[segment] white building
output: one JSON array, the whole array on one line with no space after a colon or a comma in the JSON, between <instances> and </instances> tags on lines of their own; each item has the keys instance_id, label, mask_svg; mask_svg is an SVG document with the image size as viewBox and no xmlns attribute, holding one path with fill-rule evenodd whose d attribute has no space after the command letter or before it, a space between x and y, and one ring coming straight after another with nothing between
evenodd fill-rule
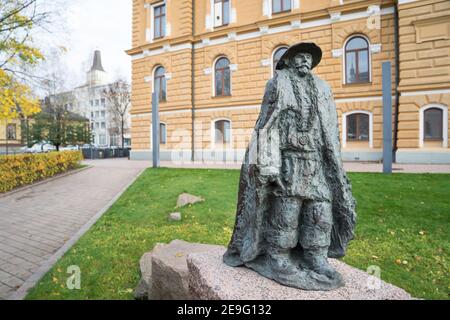
<instances>
[{"instance_id":1,"label":"white building","mask_svg":"<svg viewBox=\"0 0 450 320\"><path fill-rule=\"evenodd\" d=\"M92 132L92 143L99 146L122 146L121 139L120 130L118 126L113 120L112 112L107 100L103 94L110 84L108 75L102 66L101 57L101 52L97 49L94 54L93 63L91 68L87 73L86 83L83 85L74 89L72 93L75 98L74 103L69 103L67 109L72 112L79 114L89 119ZM127 146L131 145L131 136L130 131L131 123L131 119L128 112L125 123L124 134L124 144Z\"/></svg>"}]
</instances>

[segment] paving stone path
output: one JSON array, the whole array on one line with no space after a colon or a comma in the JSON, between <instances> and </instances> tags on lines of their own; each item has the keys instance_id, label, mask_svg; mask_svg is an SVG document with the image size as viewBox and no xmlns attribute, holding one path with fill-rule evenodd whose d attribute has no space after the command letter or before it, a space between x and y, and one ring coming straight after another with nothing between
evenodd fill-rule
<instances>
[{"instance_id":1,"label":"paving stone path","mask_svg":"<svg viewBox=\"0 0 450 320\"><path fill-rule=\"evenodd\" d=\"M72 237L94 216L103 209L116 196L146 167L152 163L139 161L130 161L126 159L86 161L91 168L10 194L0 197L0 299L7 299L35 273Z\"/></svg>"}]
</instances>

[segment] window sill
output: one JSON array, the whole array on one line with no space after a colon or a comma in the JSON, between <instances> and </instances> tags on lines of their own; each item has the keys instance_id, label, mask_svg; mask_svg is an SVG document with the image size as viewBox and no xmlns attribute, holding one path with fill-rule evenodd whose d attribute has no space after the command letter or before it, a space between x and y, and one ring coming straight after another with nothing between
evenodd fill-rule
<instances>
[{"instance_id":1,"label":"window sill","mask_svg":"<svg viewBox=\"0 0 450 320\"><path fill-rule=\"evenodd\" d=\"M232 95L220 95L218 96L213 96L210 98L215 99L224 99L232 97Z\"/></svg>"},{"instance_id":2,"label":"window sill","mask_svg":"<svg viewBox=\"0 0 450 320\"><path fill-rule=\"evenodd\" d=\"M276 12L272 11L272 15L278 15L292 12L292 9L288 9L290 10L278 11Z\"/></svg>"},{"instance_id":3,"label":"window sill","mask_svg":"<svg viewBox=\"0 0 450 320\"><path fill-rule=\"evenodd\" d=\"M343 86L346 87L356 87L369 86L373 84L372 82L357 82L353 83L344 83Z\"/></svg>"}]
</instances>

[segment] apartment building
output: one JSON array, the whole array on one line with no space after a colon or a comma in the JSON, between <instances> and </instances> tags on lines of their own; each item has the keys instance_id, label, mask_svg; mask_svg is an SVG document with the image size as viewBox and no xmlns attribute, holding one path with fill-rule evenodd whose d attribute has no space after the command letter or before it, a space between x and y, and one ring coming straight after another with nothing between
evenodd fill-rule
<instances>
[{"instance_id":1,"label":"apartment building","mask_svg":"<svg viewBox=\"0 0 450 320\"><path fill-rule=\"evenodd\" d=\"M442 0L247 0L133 0L132 48L127 51L132 60L132 106L131 115L132 159L151 159L151 94L156 91L160 102L160 147L162 160L241 161L258 116L266 82L274 75L276 62L289 45L299 42L314 42L323 49L323 59L314 72L331 85L333 91L339 118L343 159L353 161L379 161L382 157L382 62L392 62L393 130L396 161L402 163L450 163L448 108L450 104L450 1Z\"/></svg>"}]
</instances>

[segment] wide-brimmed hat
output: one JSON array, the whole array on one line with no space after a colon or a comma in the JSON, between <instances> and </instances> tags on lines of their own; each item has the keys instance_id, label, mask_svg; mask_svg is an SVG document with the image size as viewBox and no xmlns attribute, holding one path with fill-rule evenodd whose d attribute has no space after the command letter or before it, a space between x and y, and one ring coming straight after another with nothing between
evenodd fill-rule
<instances>
[{"instance_id":1,"label":"wide-brimmed hat","mask_svg":"<svg viewBox=\"0 0 450 320\"><path fill-rule=\"evenodd\" d=\"M312 65L311 70L315 67L320 63L322 56L322 51L319 46L314 43L305 42L301 42L290 46L280 59L277 64L276 69L279 70L289 65L289 60L298 53L303 52L312 54Z\"/></svg>"}]
</instances>

